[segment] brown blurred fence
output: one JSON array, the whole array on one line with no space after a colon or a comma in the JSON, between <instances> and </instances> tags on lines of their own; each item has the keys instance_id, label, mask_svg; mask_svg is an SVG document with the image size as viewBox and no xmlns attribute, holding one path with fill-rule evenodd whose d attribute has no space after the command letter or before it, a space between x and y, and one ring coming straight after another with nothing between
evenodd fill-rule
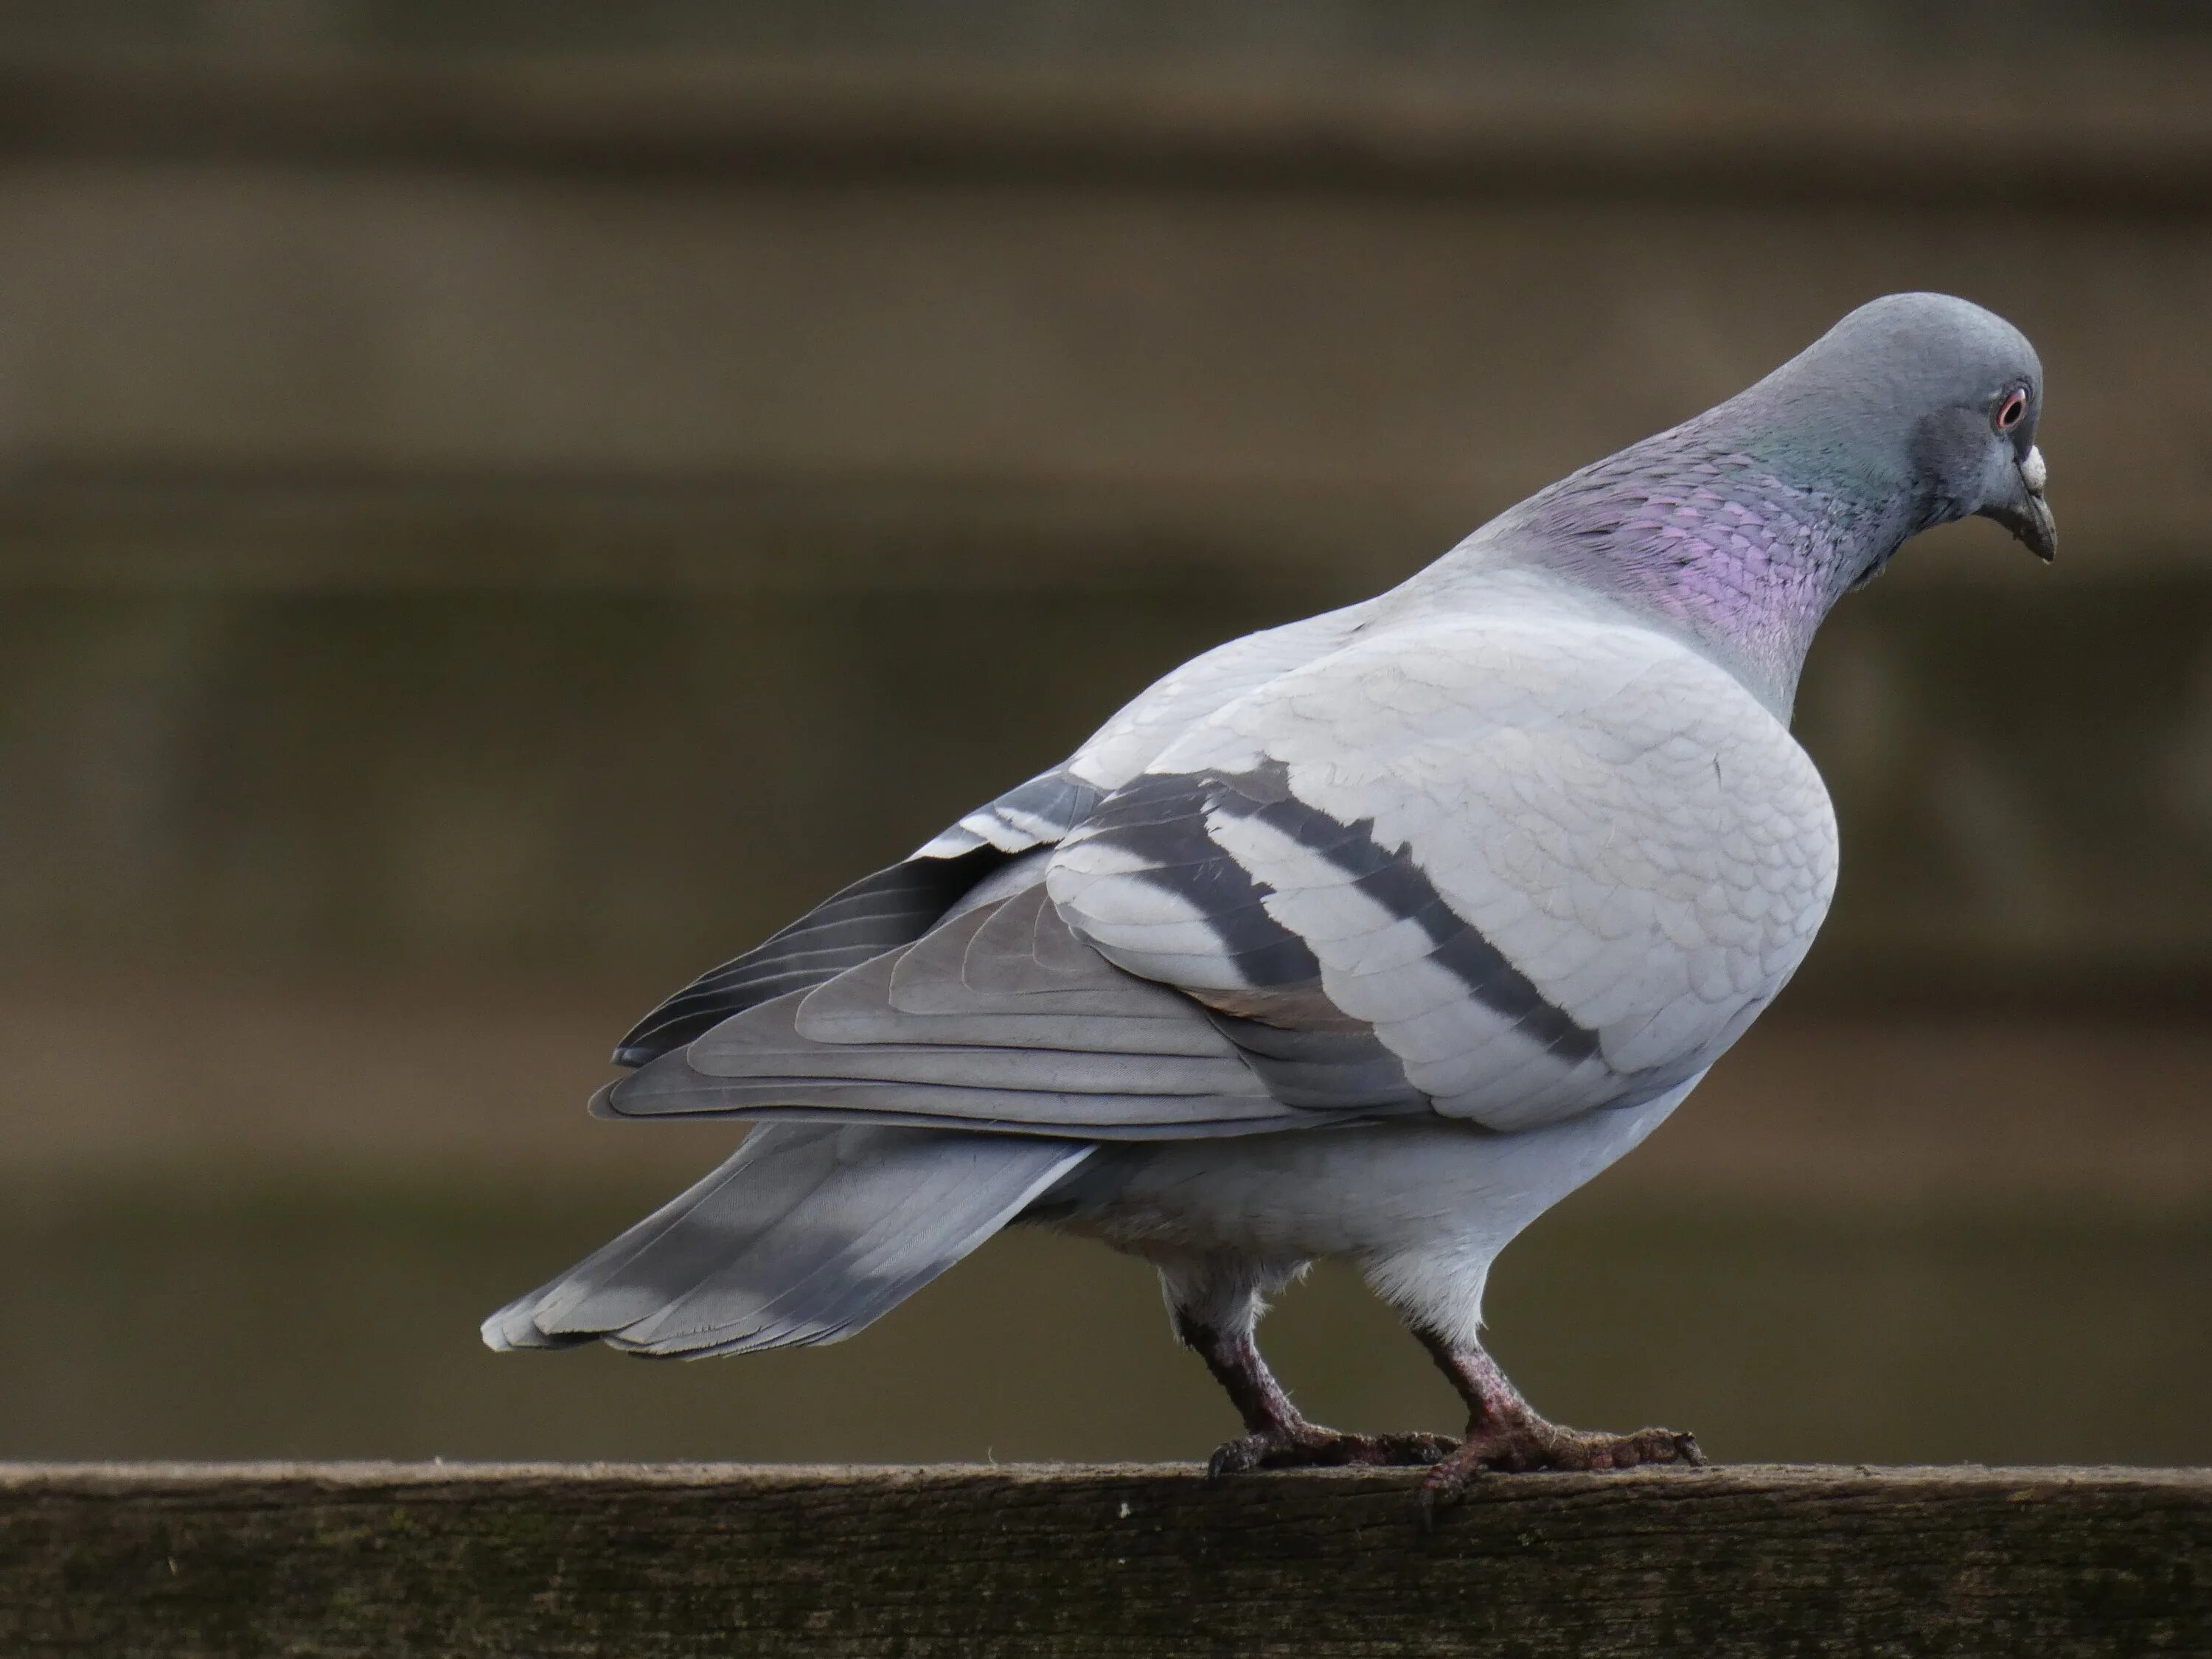
<instances>
[{"instance_id":1,"label":"brown blurred fence","mask_svg":"<svg viewBox=\"0 0 2212 1659\"><path fill-rule=\"evenodd\" d=\"M210 927L258 951L354 950L380 929L434 957L493 943L681 970L1062 749L1121 696L1202 641L1385 586L1530 487L1735 389L1867 295L1906 285L1957 289L2018 318L2048 358L2060 568L2027 570L1985 526L1941 538L1839 618L1808 681L1803 727L1837 782L1853 860L1814 983L1863 989L1903 973L1937 996L1995 982L2170 1001L2212 967L2212 125L2191 64L2052 70L2034 143L2021 143L2015 82L1911 76L1716 97L1714 83L1211 85L1200 78L436 63L14 67L0 137L0 559L13 633L0 760L21 783L0 834L12 934L32 950L146 924L148 945Z\"/></svg>"},{"instance_id":2,"label":"brown blurred fence","mask_svg":"<svg viewBox=\"0 0 2212 1659\"><path fill-rule=\"evenodd\" d=\"M2212 52L2201 30L2034 4L1979 11L2008 53L1978 56L1920 8L1826 6L1788 39L1754 7L1573 60L1553 33L1491 55L1439 21L1370 52L1336 10L1279 52L1205 50L988 52L878 6L859 45L787 28L709 51L701 8L640 7L627 45L427 7L264 3L134 16L114 41L0 21L0 1455L434 1452L929 1455L1196 1451L1212 1432L1127 1265L1048 1246L996 1250L870 1339L913 1379L907 1409L875 1411L866 1346L711 1376L477 1355L468 1320L718 1151L711 1129L629 1136L576 1117L609 1040L657 994L1060 752L1146 678L1217 638L1375 591L1532 487L1736 389L1871 294L1939 286L2004 310L2043 349L2060 562L2041 572L1984 524L1933 537L1837 617L1809 671L1798 724L1838 795L1848 854L1838 908L1801 984L1656 1143L1510 1258L1498 1292L1563 1415L1684 1419L1731 1455L2212 1457L2184 1379L2203 1371L2212 1177ZM1432 1413L1417 1369L1325 1284L1291 1367L1345 1416ZM1039 1349L973 1393L1009 1298L1036 1310ZM1138 1358L1103 1373L1079 1358L1105 1316ZM2066 1365L2031 1358L2069 1326L2087 1332Z\"/></svg>"}]
</instances>

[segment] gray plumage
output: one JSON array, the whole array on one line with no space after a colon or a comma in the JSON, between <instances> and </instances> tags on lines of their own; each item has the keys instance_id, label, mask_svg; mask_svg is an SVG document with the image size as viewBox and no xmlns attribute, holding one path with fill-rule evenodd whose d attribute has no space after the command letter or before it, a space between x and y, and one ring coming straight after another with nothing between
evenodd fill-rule
<instances>
[{"instance_id":1,"label":"gray plumage","mask_svg":"<svg viewBox=\"0 0 2212 1659\"><path fill-rule=\"evenodd\" d=\"M485 1322L484 1340L495 1349L566 1346L596 1338L639 1354L695 1357L835 1341L874 1320L973 1249L1089 1154L1085 1144L861 1126L775 1124L757 1130L719 1170L574 1268Z\"/></svg>"},{"instance_id":2,"label":"gray plumage","mask_svg":"<svg viewBox=\"0 0 2212 1659\"><path fill-rule=\"evenodd\" d=\"M849 1335L1018 1215L1095 1235L1159 1265L1182 1331L1236 1390L1259 1364L1249 1338L1261 1295L1317 1255L1351 1257L1443 1354L1473 1354L1489 1261L1534 1215L1649 1133L1789 981L1825 914L1836 878L1836 826L1821 781L1786 728L1803 653L1827 608L1921 529L1975 512L1997 519L2047 558L2054 539L2034 441L2042 371L2016 330L1965 301L1905 295L1865 307L1746 393L1539 492L1389 595L1221 646L1151 687L1071 756L670 999L625 1037L597 1114L768 1120L715 1175L569 1273L486 1322L495 1347L559 1346L596 1337L640 1352L720 1353ZM1284 1456L1289 1418L1246 1389L1247 1422Z\"/></svg>"}]
</instances>

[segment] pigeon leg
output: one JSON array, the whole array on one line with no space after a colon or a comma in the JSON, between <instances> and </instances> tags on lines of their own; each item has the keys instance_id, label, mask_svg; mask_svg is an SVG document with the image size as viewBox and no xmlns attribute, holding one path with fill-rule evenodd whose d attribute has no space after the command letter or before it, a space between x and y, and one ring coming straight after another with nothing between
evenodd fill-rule
<instances>
[{"instance_id":1,"label":"pigeon leg","mask_svg":"<svg viewBox=\"0 0 2212 1659\"><path fill-rule=\"evenodd\" d=\"M1486 1471L1600 1470L1658 1464L1703 1465L1706 1461L1692 1434L1650 1428L1626 1434L1577 1430L1552 1423L1534 1410L1479 1343L1455 1344L1428 1330L1416 1330L1416 1334L1469 1408L1468 1435L1455 1450L1436 1465L1423 1485L1425 1505L1454 1498Z\"/></svg>"},{"instance_id":2,"label":"pigeon leg","mask_svg":"<svg viewBox=\"0 0 2212 1659\"><path fill-rule=\"evenodd\" d=\"M1207 1462L1209 1477L1256 1469L1356 1466L1424 1466L1436 1464L1450 1452L1455 1443L1448 1437L1425 1433L1370 1436L1340 1432L1310 1422L1297 1409L1264 1362L1249 1328L1227 1334L1200 1324L1180 1310L1176 1316L1177 1336L1200 1356L1241 1414L1248 1433L1220 1446Z\"/></svg>"}]
</instances>

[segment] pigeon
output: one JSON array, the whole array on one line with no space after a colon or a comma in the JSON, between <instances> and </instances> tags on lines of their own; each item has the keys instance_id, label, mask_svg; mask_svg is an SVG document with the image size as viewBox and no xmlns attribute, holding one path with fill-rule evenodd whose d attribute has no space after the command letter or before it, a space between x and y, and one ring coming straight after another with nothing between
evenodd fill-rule
<instances>
[{"instance_id":1,"label":"pigeon","mask_svg":"<svg viewBox=\"0 0 2212 1659\"><path fill-rule=\"evenodd\" d=\"M1482 1293L1492 1261L1534 1219L1650 1135L1792 977L1828 908L1838 873L1838 826L1821 778L1788 728L1802 662L1823 617L1919 531L1975 514L1995 520L2047 562L2056 550L2038 429L2043 369L2020 331L1966 300L1920 292L1874 300L1740 395L1539 490L1382 596L1222 644L1153 684L1068 757L670 997L630 1030L590 1109L603 1118L720 1117L756 1124L727 1162L646 1220L482 1326L494 1350L603 1343L637 1355L696 1357L836 1341L860 1331L1014 1221L1094 1238L1157 1267L1175 1334L1217 1378L1243 1421L1210 1469L1425 1464L1430 1498L1492 1472L1703 1462L1689 1433L1583 1431L1539 1415L1480 1345ZM1466 1404L1466 1434L1340 1432L1306 1419L1263 1362L1255 1334L1266 1303L1321 1258L1349 1261L1401 1316Z\"/></svg>"}]
</instances>

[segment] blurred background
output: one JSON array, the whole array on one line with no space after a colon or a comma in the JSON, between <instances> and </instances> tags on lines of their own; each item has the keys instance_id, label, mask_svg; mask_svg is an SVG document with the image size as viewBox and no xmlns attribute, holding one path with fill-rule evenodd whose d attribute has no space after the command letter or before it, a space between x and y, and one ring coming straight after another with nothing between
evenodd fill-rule
<instances>
[{"instance_id":1,"label":"blurred background","mask_svg":"<svg viewBox=\"0 0 2212 1659\"><path fill-rule=\"evenodd\" d=\"M1876 293L1934 286L1992 304L2039 343L2061 559L2046 572L1986 523L1931 536L1830 623L1808 672L1799 726L1837 794L1848 854L1833 918L1801 980L1672 1124L1515 1246L1492 1281L1496 1350L1539 1406L1578 1424L1693 1427L1720 1458L2212 1462L2212 21L2193 4L1344 0L564 3L562 0L87 0L0 11L0 1456L1197 1457L1235 1426L1198 1364L1171 1345L1147 1271L1088 1244L1012 1235L845 1346L694 1366L482 1352L475 1323L720 1158L730 1131L586 1120L611 1042L659 995L1062 753L1129 693L1209 642L1381 589L1534 487L1736 390ZM1449 1396L1385 1310L1325 1272L1271 1322L1271 1352L1311 1413L1352 1427L1454 1426Z\"/></svg>"}]
</instances>

